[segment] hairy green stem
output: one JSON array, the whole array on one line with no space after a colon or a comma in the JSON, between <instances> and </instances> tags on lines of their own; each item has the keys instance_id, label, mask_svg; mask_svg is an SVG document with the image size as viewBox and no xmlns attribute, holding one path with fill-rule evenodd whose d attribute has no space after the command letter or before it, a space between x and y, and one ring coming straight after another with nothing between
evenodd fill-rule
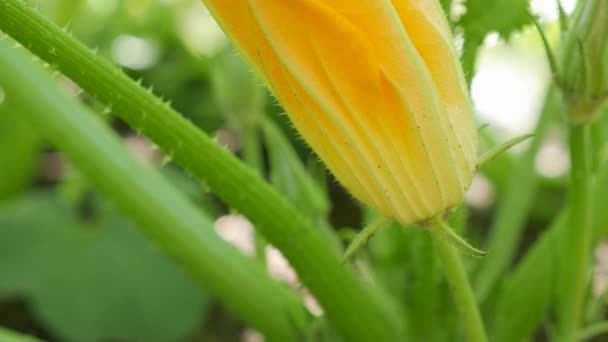
<instances>
[{"instance_id":1,"label":"hairy green stem","mask_svg":"<svg viewBox=\"0 0 608 342\"><path fill-rule=\"evenodd\" d=\"M445 275L449 284L459 310L464 320L467 334L467 341L472 342L483 342L487 341L487 337L481 316L461 258L457 250L449 241L445 240L444 235L438 232L445 230L446 223L440 218L434 218L431 223L439 229L431 229L437 251L441 261Z\"/></svg>"},{"instance_id":2,"label":"hairy green stem","mask_svg":"<svg viewBox=\"0 0 608 342\"><path fill-rule=\"evenodd\" d=\"M560 274L561 300L558 311L558 337L560 341L574 341L577 330L582 322L583 307L589 276L591 256L591 246L593 233L592 218L593 213L592 196L594 178L592 167L593 154L589 124L572 125L569 130L570 138L570 147L571 169L569 192L569 225L562 236L563 252Z\"/></svg>"},{"instance_id":3,"label":"hairy green stem","mask_svg":"<svg viewBox=\"0 0 608 342\"><path fill-rule=\"evenodd\" d=\"M60 148L87 177L127 215L136 221L140 230L185 267L198 283L212 291L222 299L227 306L274 341L296 338L296 329L302 329L306 323L304 313L295 296L284 291L281 285L272 280L260 264L244 256L218 236L197 208L178 192L155 171L135 161L119 138L92 113L77 103L75 99L55 89L55 85L47 75L30 61L31 56L11 48L7 40L0 43L0 86L6 91L6 100L34 124L53 143Z\"/></svg>"},{"instance_id":4,"label":"hairy green stem","mask_svg":"<svg viewBox=\"0 0 608 342\"><path fill-rule=\"evenodd\" d=\"M54 64L66 75L101 102L111 107L113 112L135 129L149 137L171 157L195 176L201 179L224 201L248 217L265 237L283 253L298 273L302 281L318 299L328 317L342 334L352 341L394 341L402 339L403 329L398 315L379 299L378 289L364 285L351 270L340 265L340 256L302 214L248 167L151 93L132 80L106 60L98 56L89 49L18 0L0 0L0 28L50 64Z\"/></svg>"},{"instance_id":5,"label":"hairy green stem","mask_svg":"<svg viewBox=\"0 0 608 342\"><path fill-rule=\"evenodd\" d=\"M593 233L593 190L595 175L593 170L596 150L593 145L591 129L592 123L599 115L606 95L606 82L603 68L605 64L604 53L608 45L608 28L605 23L608 16L608 0L585 0L579 2L570 27L562 42L561 57L564 103L566 107L566 116L569 122L570 157L571 163L569 194L569 226L562 234L562 262L560 266L559 295L557 310L557 335L559 341L573 341L582 322L586 293L592 261L591 252Z\"/></svg>"}]
</instances>

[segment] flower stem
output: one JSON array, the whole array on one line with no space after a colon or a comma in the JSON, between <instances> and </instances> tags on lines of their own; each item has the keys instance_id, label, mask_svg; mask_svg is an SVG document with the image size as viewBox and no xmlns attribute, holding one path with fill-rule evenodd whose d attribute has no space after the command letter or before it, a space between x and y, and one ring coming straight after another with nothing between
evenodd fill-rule
<instances>
[{"instance_id":1,"label":"flower stem","mask_svg":"<svg viewBox=\"0 0 608 342\"><path fill-rule=\"evenodd\" d=\"M446 229L450 229L442 218L436 217L431 222L437 229L430 229L447 279L458 307L463 317L465 323L467 335L467 341L472 342L486 342L487 338L485 330L478 307L463 264L461 258L456 249L451 243L444 239L444 236L439 232Z\"/></svg>"},{"instance_id":2,"label":"flower stem","mask_svg":"<svg viewBox=\"0 0 608 342\"><path fill-rule=\"evenodd\" d=\"M560 341L571 341L575 339L576 333L581 323L584 299L588 276L591 251L591 242L593 233L592 220L592 190L594 179L592 168L592 150L590 130L590 124L572 125L569 130L570 138L570 154L571 162L569 227L564 232L563 241L564 250L560 283L562 287L560 293L561 303L558 314L558 335Z\"/></svg>"}]
</instances>

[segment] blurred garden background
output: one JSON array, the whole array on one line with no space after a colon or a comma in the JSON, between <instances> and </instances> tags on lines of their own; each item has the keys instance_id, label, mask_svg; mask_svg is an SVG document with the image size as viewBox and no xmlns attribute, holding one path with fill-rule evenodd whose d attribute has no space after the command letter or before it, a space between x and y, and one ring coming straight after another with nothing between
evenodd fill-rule
<instances>
[{"instance_id":1,"label":"blurred garden background","mask_svg":"<svg viewBox=\"0 0 608 342\"><path fill-rule=\"evenodd\" d=\"M50 341L260 341L264 338L191 280L182 268L143 236L115 206L97 192L87 179L27 121L3 102L3 93L0 87L0 325ZM362 207L341 188L296 133L279 106L236 53L200 0L38 0L29 2L45 16L138 80L255 170L317 224L335 230L346 243L375 213ZM569 163L566 135L558 97L550 89L551 75L540 37L527 15L517 15L510 25L481 27L473 57L465 56L475 114L480 130L482 149L542 127L539 140L525 142L505 154L477 175L466 198L468 210L457 217L467 222L465 235L471 243L490 250L489 260L464 257L484 313L493 313L502 306L501 314L487 315L490 328L506 324L512 316L501 300L508 277L565 205ZM408 313L415 341L451 341L460 324L452 304L449 292L426 245L432 241L419 229L405 229L392 225L373 238L360 257L359 272L370 274ZM191 199L205 216L210 226L245 254L266 265L271 275L300 293L310 314L323 322L323 310L301 283L278 250L265 244L245 217L230 208L143 135L111 114L112 109L98 102L67 77L56 75L57 85L91 108L122 137L132 153L151 167L159 169L168 181ZM558 5L552 0L517 1L539 20L552 46L559 44ZM608 229L606 214L595 221L599 231L590 302L608 286L608 245L600 243ZM540 310L522 318L517 339L507 333L494 335L493 341L549 340L544 304ZM444 1L449 4L458 49L466 49L466 2ZM516 228L497 260L492 256L500 243L493 240L499 225ZM606 305L604 300L595 302L589 317L602 317ZM576 0L561 1L566 13L573 12ZM509 298L511 306L525 306L528 298ZM318 323L328 341L335 337L330 328ZM551 265L535 264L536 273L549 272ZM529 280L542 293L545 283ZM512 209L500 208L505 200ZM472 18L484 24L489 19ZM507 216L504 211L521 213Z\"/></svg>"}]
</instances>

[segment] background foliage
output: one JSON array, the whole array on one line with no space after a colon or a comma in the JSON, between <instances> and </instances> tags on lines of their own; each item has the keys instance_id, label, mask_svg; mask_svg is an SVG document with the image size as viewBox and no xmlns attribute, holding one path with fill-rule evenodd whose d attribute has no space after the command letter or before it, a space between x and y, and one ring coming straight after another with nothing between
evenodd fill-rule
<instances>
[{"instance_id":1,"label":"background foliage","mask_svg":"<svg viewBox=\"0 0 608 342\"><path fill-rule=\"evenodd\" d=\"M91 182L4 98L0 87L0 325L51 341L220 341L256 340L257 334L220 299L189 278L182 267L151 243L117 207L97 192ZM336 252L367 222L377 214L358 205L330 176L289 124L282 111L230 47L198 0L136 0L114 1L54 0L34 2L38 11L104 57L123 68L128 75L171 103L172 107L261 175L309 220ZM452 218L454 225L473 243L491 251L486 259L464 258L491 341L550 340L554 335L555 304L561 300L556 275L564 263L562 254L567 202L567 174L548 176L539 171L539 154L557 141L565 144L564 108L558 92L551 86L541 98L533 140L515 152L500 157L481 173L494 198L479 204L473 199ZM434 252L434 242L425 230L393 224L378 232L355 263L357 274L380 289L373 297L394 309L410 341L451 341L464 339L463 326ZM529 0L499 1L468 0L464 2L441 1L445 8L454 9L450 18L457 39L461 44L463 66L471 83L487 42L497 33L504 47L521 44L542 54L542 46L533 29ZM170 151L161 151L140 132L111 114L114 110L80 89L76 83L56 73L54 65L48 66L57 86L90 108L130 146L132 153L163 174L163 178L187 197L203 215L205 230L215 226L224 237L218 219L236 213L182 166L174 162ZM594 246L601 246L608 232L605 191L608 187L607 149L608 123L606 115L593 126L596 183L595 187ZM231 224L229 230L248 245L241 249L286 284L290 294L307 293L293 274L279 266L283 261L259 233L248 232L247 225ZM313 340L339 340L338 334L307 295L306 336ZM584 327L597 327L605 318L606 304L602 289L587 289ZM480 129L483 151L514 134L498 125ZM602 282L603 253L597 253L596 261L589 257L589 280ZM542 22L552 45L557 45L558 21Z\"/></svg>"}]
</instances>

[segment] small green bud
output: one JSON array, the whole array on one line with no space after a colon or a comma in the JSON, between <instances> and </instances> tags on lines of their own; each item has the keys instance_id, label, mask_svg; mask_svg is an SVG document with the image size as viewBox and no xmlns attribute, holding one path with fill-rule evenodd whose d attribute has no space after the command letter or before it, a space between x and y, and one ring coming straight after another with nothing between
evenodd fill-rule
<instances>
[{"instance_id":1,"label":"small green bud","mask_svg":"<svg viewBox=\"0 0 608 342\"><path fill-rule=\"evenodd\" d=\"M608 0L582 0L579 4L570 28L567 33L563 43L560 58L562 74L561 80L564 93L564 98L568 107L568 118L571 123L576 124L591 122L598 116L608 97L607 77L604 69L608 40Z\"/></svg>"}]
</instances>

